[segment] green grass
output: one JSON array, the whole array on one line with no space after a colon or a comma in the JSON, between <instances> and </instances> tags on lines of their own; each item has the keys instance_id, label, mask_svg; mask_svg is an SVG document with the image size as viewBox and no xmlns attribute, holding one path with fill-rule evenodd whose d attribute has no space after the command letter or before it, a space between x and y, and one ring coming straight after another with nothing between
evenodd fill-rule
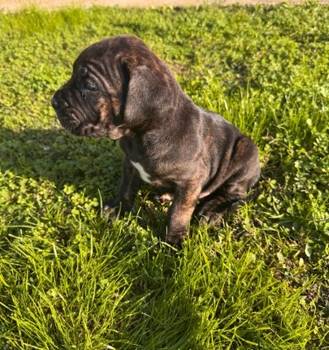
<instances>
[{"instance_id":1,"label":"green grass","mask_svg":"<svg viewBox=\"0 0 329 350\"><path fill-rule=\"evenodd\" d=\"M156 349L180 350L243 349L329 349L329 234L328 209L329 41L329 8L312 3L301 7L247 7L141 10L92 8L88 10L72 9L49 13L31 10L15 14L0 14L0 333L0 349ZM254 139L260 150L263 174L259 186L260 196L228 218L222 227L212 228L191 224L191 237L179 252L163 242L166 209L151 201L147 188L139 195L139 212L109 224L101 214L102 201L115 193L119 181L121 153L117 145L109 141L73 137L60 128L49 102L54 91L69 77L73 60L83 48L104 37L124 33L138 34L171 67L183 88L197 104L222 114Z\"/></svg>"}]
</instances>

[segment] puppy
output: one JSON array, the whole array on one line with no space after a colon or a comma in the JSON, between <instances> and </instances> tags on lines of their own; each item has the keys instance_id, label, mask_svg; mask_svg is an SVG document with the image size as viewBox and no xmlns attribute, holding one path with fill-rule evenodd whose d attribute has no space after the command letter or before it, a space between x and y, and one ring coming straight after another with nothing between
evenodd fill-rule
<instances>
[{"instance_id":1,"label":"puppy","mask_svg":"<svg viewBox=\"0 0 329 350\"><path fill-rule=\"evenodd\" d=\"M74 63L72 77L53 95L52 104L63 127L77 135L100 137L108 137L119 142L125 154L121 184L117 198L107 204L107 209L120 208L121 213L131 210L142 181L173 194L173 200L169 212L169 220L166 239L169 243L180 244L187 232L187 228L193 213L213 222L220 218L222 213L236 202L244 199L248 191L257 181L260 175L260 168L257 148L253 142L230 123L220 116L203 110L192 102L184 93L165 64L138 38L131 36L117 36L94 44L83 51Z\"/></svg>"}]
</instances>

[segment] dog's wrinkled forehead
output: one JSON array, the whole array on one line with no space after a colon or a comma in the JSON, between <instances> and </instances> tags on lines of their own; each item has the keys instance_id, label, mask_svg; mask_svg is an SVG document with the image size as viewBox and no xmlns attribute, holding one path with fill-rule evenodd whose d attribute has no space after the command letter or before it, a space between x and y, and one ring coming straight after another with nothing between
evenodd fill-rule
<instances>
[{"instance_id":1,"label":"dog's wrinkled forehead","mask_svg":"<svg viewBox=\"0 0 329 350\"><path fill-rule=\"evenodd\" d=\"M102 74L104 74L104 70L106 62L105 58L107 57L107 61L112 55L108 55L108 40L104 40L104 41L94 44L83 50L75 61L73 65L73 69L72 76L79 79L87 75L88 70L90 70L90 67L94 67L96 70L100 70Z\"/></svg>"},{"instance_id":2,"label":"dog's wrinkled forehead","mask_svg":"<svg viewBox=\"0 0 329 350\"><path fill-rule=\"evenodd\" d=\"M110 46L110 39L109 39L93 44L82 51L77 58L73 65L74 69L85 63L85 62L97 60L102 60L102 59L106 54Z\"/></svg>"},{"instance_id":3,"label":"dog's wrinkled forehead","mask_svg":"<svg viewBox=\"0 0 329 350\"><path fill-rule=\"evenodd\" d=\"M79 83L89 77L92 77L100 82L107 91L110 85L114 88L120 89L123 78L124 79L122 70L123 64L130 66L134 66L139 64L143 64L143 61L150 61L150 57L145 57L153 55L151 52L140 39L129 36L121 36L107 39L106 39L91 45L82 51L76 60L73 65L72 80Z\"/></svg>"},{"instance_id":4,"label":"dog's wrinkled forehead","mask_svg":"<svg viewBox=\"0 0 329 350\"><path fill-rule=\"evenodd\" d=\"M74 64L73 68L75 73L78 73L80 67L90 63L96 66L99 70L103 70L102 73L106 73L106 69L110 69L121 62L125 63L131 68L135 66L144 65L156 71L164 69L162 63L145 44L141 39L133 36L117 36L117 37L106 39L91 45L81 52Z\"/></svg>"},{"instance_id":5,"label":"dog's wrinkled forehead","mask_svg":"<svg viewBox=\"0 0 329 350\"><path fill-rule=\"evenodd\" d=\"M132 37L114 37L116 38L105 39L99 42L93 44L82 51L76 60L73 66L74 70L75 70L80 66L88 62L94 62L107 64L111 64L114 59L119 55L124 55L130 56L132 53L132 48L137 45L144 45L142 41L136 38Z\"/></svg>"},{"instance_id":6,"label":"dog's wrinkled forehead","mask_svg":"<svg viewBox=\"0 0 329 350\"><path fill-rule=\"evenodd\" d=\"M121 77L115 64L116 57L120 49L118 45L116 50L113 50L113 40L109 39L105 39L88 47L80 53L73 65L73 70L71 80L74 83L72 87L84 86L85 83L91 84L96 83L98 92L99 91L110 93L115 93L117 89L121 88Z\"/></svg>"}]
</instances>

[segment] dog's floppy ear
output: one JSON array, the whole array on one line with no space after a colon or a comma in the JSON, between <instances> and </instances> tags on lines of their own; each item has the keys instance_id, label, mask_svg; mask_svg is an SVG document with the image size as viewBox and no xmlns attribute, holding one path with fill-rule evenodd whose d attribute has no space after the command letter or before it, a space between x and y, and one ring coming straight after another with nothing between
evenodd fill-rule
<instances>
[{"instance_id":1,"label":"dog's floppy ear","mask_svg":"<svg viewBox=\"0 0 329 350\"><path fill-rule=\"evenodd\" d=\"M121 75L123 79L122 85L121 104L120 112L122 113L124 123L133 127L136 126L140 126L152 118L156 118L162 114L160 113L172 103L171 93L174 92L169 89L170 83L173 89L175 84L176 83L168 81L171 80L171 75L166 72L161 72L161 68L165 69L165 66L154 67L151 65L141 64L137 64L128 59L123 59L121 63Z\"/></svg>"}]
</instances>

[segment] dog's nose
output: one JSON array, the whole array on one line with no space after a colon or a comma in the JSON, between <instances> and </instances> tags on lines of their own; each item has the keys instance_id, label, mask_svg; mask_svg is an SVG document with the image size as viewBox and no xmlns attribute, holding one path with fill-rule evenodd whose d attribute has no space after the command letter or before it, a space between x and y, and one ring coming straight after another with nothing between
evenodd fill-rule
<instances>
[{"instance_id":1,"label":"dog's nose","mask_svg":"<svg viewBox=\"0 0 329 350\"><path fill-rule=\"evenodd\" d=\"M56 91L51 100L51 103L54 109L57 110L61 108L68 108L69 106L68 102L65 100L64 95L62 90L57 90L59 91Z\"/></svg>"}]
</instances>

